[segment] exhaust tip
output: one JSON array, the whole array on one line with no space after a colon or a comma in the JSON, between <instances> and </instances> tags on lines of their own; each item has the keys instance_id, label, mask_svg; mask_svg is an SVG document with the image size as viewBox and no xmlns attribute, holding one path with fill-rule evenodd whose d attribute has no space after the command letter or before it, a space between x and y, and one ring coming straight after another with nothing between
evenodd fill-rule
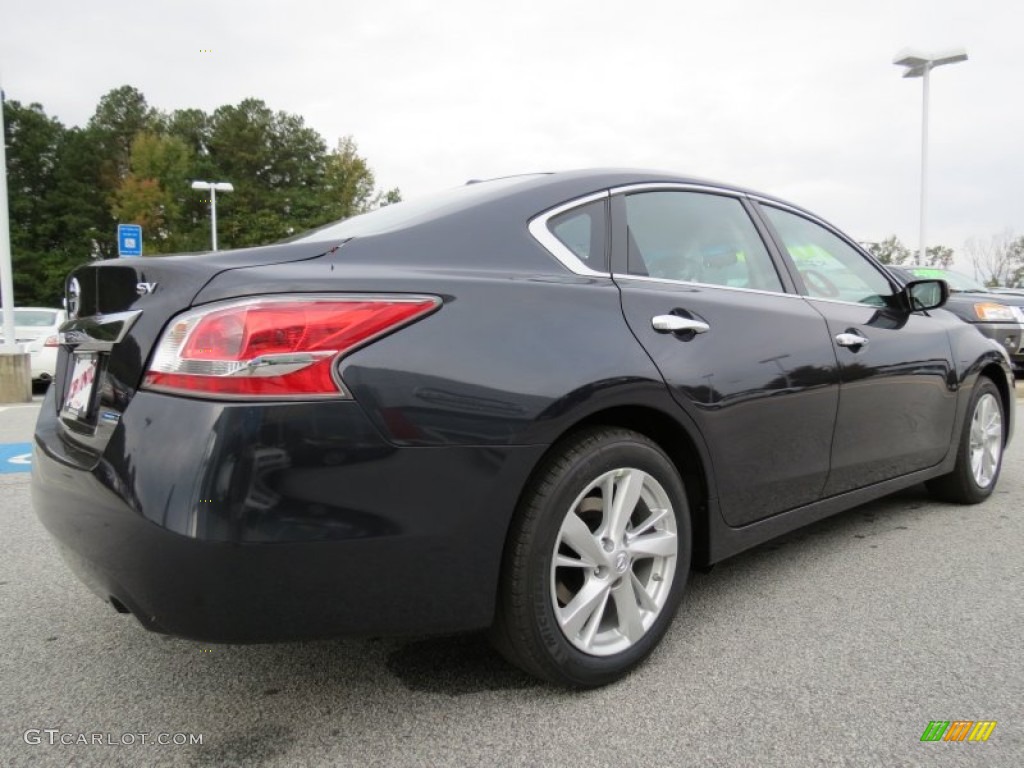
<instances>
[{"instance_id":1,"label":"exhaust tip","mask_svg":"<svg viewBox=\"0 0 1024 768\"><path fill-rule=\"evenodd\" d=\"M109 601L116 611L121 614L127 614L131 611L121 602L116 598L110 595Z\"/></svg>"}]
</instances>

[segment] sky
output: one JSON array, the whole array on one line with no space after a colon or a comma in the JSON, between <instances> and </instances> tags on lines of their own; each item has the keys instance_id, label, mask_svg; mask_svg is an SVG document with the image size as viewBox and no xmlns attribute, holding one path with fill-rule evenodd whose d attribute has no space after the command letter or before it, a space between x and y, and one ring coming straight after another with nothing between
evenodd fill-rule
<instances>
[{"instance_id":1,"label":"sky","mask_svg":"<svg viewBox=\"0 0 1024 768\"><path fill-rule=\"evenodd\" d=\"M0 77L8 98L39 104L67 125L84 125L103 94L123 84L135 85L160 110L194 107L209 110L255 96L272 108L302 115L331 145L351 134L383 188L399 187L407 200L478 178L537 171L609 166L662 169L751 187L807 207L862 242L894 235L917 249L920 203L922 80L903 79L893 57L906 47L929 53L964 47L970 60L935 70L931 78L927 241L961 250L968 239L1024 232L1024 151L1024 61L1019 45L1024 13L1021 0L855 0L718 0L714 3L685 0L534 0L332 1L54 0L38 4L0 1Z\"/></svg>"}]
</instances>

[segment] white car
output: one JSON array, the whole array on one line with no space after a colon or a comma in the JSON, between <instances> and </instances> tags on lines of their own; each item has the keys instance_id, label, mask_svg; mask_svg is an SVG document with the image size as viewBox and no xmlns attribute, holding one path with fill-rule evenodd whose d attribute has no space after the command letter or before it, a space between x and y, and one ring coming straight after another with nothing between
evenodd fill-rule
<instances>
[{"instance_id":1,"label":"white car","mask_svg":"<svg viewBox=\"0 0 1024 768\"><path fill-rule=\"evenodd\" d=\"M23 345L23 349L31 354L31 377L33 382L48 382L54 378L59 344L59 328L68 319L64 309L37 307L14 308L16 342ZM0 340L3 340L3 328L0 322Z\"/></svg>"}]
</instances>

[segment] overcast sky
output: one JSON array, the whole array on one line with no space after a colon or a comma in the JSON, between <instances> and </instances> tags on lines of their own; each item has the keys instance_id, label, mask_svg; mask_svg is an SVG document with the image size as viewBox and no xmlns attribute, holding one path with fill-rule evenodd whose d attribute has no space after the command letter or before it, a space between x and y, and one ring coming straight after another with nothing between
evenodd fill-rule
<instances>
[{"instance_id":1,"label":"overcast sky","mask_svg":"<svg viewBox=\"0 0 1024 768\"><path fill-rule=\"evenodd\" d=\"M300 114L332 144L341 136L352 135L383 187L399 186L407 200L472 178L595 166L629 166L664 169L746 185L808 207L863 241L894 234L916 249L919 206L921 79L904 80L892 57L907 46L927 52L965 46L970 60L932 73L928 241L961 249L968 236L987 237L1007 229L1024 235L1024 100L1024 61L1020 47L1024 8L1020 0L859 0L840 3L821 0L730 1L656 0L534 0L332 1L138 0L53 0L36 3L5 0L0 11L0 72L8 98L38 103L69 126L85 124L101 95L125 83L137 86L157 109L213 108L254 96L276 109Z\"/></svg>"}]
</instances>

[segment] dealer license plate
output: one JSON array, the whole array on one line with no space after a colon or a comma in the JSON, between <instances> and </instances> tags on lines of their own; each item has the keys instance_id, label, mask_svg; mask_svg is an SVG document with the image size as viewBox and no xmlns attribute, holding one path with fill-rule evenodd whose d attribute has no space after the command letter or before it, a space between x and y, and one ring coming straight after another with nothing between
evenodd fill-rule
<instances>
[{"instance_id":1,"label":"dealer license plate","mask_svg":"<svg viewBox=\"0 0 1024 768\"><path fill-rule=\"evenodd\" d=\"M93 354L75 356L72 375L67 390L62 410L64 416L80 419L87 418L92 399L97 368L97 356Z\"/></svg>"}]
</instances>

